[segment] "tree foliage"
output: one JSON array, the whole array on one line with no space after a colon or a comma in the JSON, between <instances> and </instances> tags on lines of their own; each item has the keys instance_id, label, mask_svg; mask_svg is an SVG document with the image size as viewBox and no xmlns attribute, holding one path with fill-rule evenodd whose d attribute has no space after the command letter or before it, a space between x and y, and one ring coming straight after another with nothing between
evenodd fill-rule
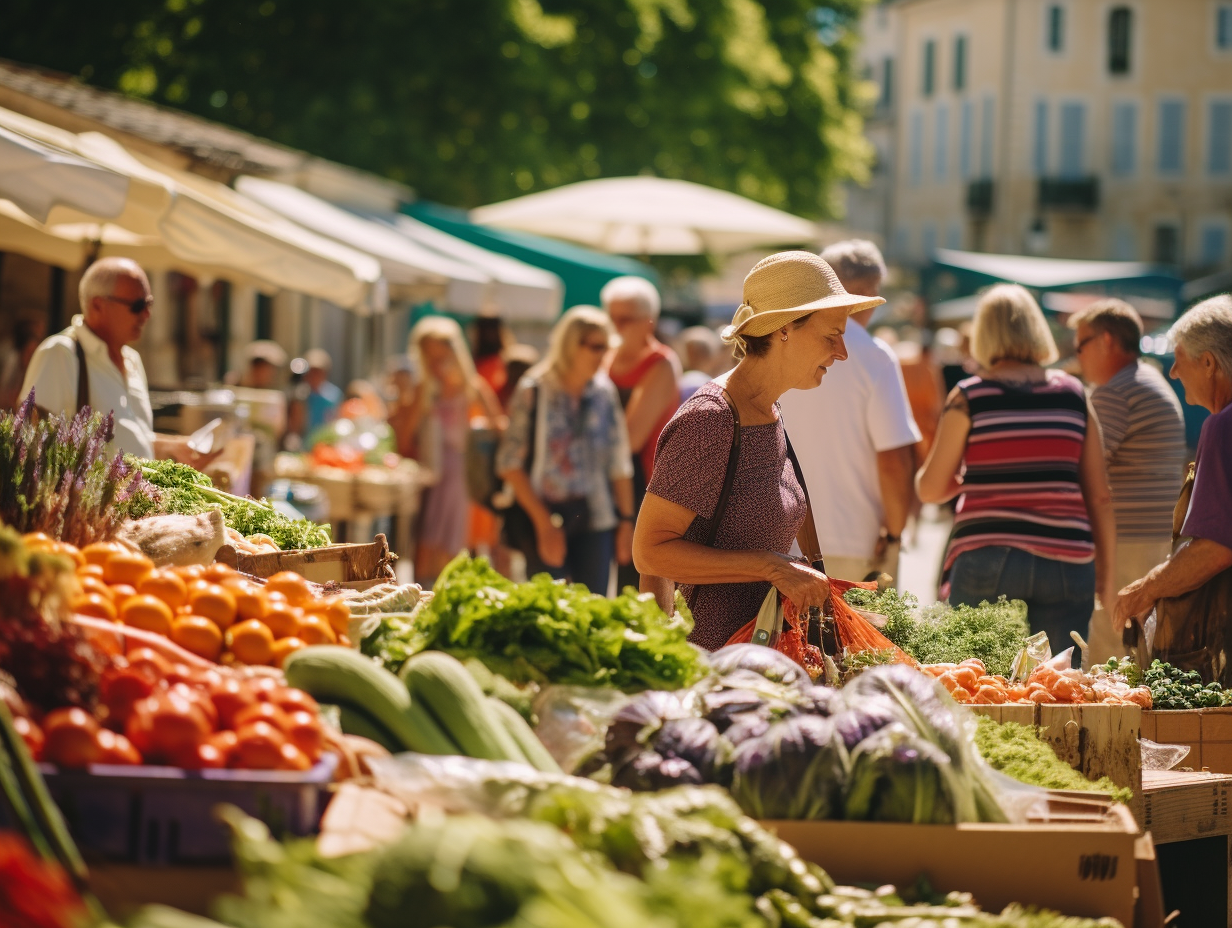
<instances>
[{"instance_id":1,"label":"tree foliage","mask_svg":"<svg viewBox=\"0 0 1232 928\"><path fill-rule=\"evenodd\" d=\"M869 153L860 131L864 86L853 74L855 28L864 0L355 0L117 0L104 4L8 0L0 37L0 56L69 72L92 84L186 110L316 154L407 182L428 198L469 207L588 178L647 172L706 183L811 217L838 214L837 184L865 176Z\"/></svg>"}]
</instances>

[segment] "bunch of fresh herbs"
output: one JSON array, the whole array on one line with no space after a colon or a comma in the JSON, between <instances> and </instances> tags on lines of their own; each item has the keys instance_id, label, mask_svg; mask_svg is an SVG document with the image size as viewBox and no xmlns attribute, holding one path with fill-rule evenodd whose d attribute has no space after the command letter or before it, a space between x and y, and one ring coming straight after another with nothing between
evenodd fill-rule
<instances>
[{"instance_id":1,"label":"bunch of fresh herbs","mask_svg":"<svg viewBox=\"0 0 1232 928\"><path fill-rule=\"evenodd\" d=\"M104 416L85 407L72 417L50 414L35 416L35 399L33 389L16 412L0 414L0 521L23 533L40 532L80 547L112 536L124 518L126 505L149 506L155 493L142 477L141 471L118 455L108 456L105 449L114 436L113 415Z\"/></svg>"}]
</instances>

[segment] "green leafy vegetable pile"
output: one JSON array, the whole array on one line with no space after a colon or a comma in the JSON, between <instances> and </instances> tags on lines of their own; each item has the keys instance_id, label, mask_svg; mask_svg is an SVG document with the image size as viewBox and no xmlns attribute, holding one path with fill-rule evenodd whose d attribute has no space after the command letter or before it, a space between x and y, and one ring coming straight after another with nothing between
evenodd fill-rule
<instances>
[{"instance_id":1,"label":"green leafy vegetable pile","mask_svg":"<svg viewBox=\"0 0 1232 928\"><path fill-rule=\"evenodd\" d=\"M706 672L699 654L686 640L692 621L663 614L652 598L625 593L613 599L588 592L584 586L564 584L542 574L521 585L513 583L492 569L487 560L459 555L439 574L431 603L409 616L380 616L380 623L362 642L362 652L379 658L388 669L396 672L407 658L427 648L446 651L461 659L474 658L510 681L615 687L630 692L652 689L676 689L693 683Z\"/></svg>"},{"instance_id":2,"label":"green leafy vegetable pile","mask_svg":"<svg viewBox=\"0 0 1232 928\"><path fill-rule=\"evenodd\" d=\"M216 507L221 508L225 525L245 536L260 534L268 535L284 550L321 547L331 544L330 528L304 519L293 520L282 514L267 500L258 501L229 494L214 487L209 477L189 466L170 461L145 461L128 456L126 464L139 468L148 482L158 489L158 499L153 501L139 500L134 504L122 507L125 517L136 518L156 514L172 514L195 515Z\"/></svg>"},{"instance_id":3,"label":"green leafy vegetable pile","mask_svg":"<svg viewBox=\"0 0 1232 928\"><path fill-rule=\"evenodd\" d=\"M951 606L941 602L918 611L915 597L892 589L882 592L854 588L843 595L852 606L887 616L888 621L882 632L896 645L923 663L957 663L969 658L980 658L989 674L1006 676L1010 675L1013 658L1022 647L1028 632L1025 603L1000 598L994 603L983 602L978 606Z\"/></svg>"},{"instance_id":4,"label":"green leafy vegetable pile","mask_svg":"<svg viewBox=\"0 0 1232 928\"><path fill-rule=\"evenodd\" d=\"M1013 723L998 723L989 717L979 716L975 744L990 766L1021 782L1050 789L1079 790L1107 793L1116 801L1126 803L1132 800L1132 791L1119 787L1107 776L1093 782L1058 757L1050 746L1039 738L1031 727Z\"/></svg>"},{"instance_id":5,"label":"green leafy vegetable pile","mask_svg":"<svg viewBox=\"0 0 1232 928\"><path fill-rule=\"evenodd\" d=\"M114 437L114 420L110 413L105 417L86 406L74 416L44 415L34 422L34 390L15 412L0 414L0 521L23 533L39 532L80 547L112 536L124 518L123 507L130 504L149 505L151 493L139 470L119 455L107 457L105 447Z\"/></svg>"},{"instance_id":6,"label":"green leafy vegetable pile","mask_svg":"<svg viewBox=\"0 0 1232 928\"><path fill-rule=\"evenodd\" d=\"M1204 683L1198 671L1185 671L1166 662L1155 660L1143 675L1143 681L1151 690L1153 710L1174 710L1210 708L1232 705L1232 690L1224 690L1218 682Z\"/></svg>"}]
</instances>

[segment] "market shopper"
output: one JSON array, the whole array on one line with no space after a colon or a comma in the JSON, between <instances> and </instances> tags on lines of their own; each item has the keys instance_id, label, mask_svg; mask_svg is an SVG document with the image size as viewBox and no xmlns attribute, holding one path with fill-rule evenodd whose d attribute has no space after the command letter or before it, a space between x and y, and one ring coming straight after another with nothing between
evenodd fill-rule
<instances>
[{"instance_id":1,"label":"market shopper","mask_svg":"<svg viewBox=\"0 0 1232 928\"><path fill-rule=\"evenodd\" d=\"M1184 669L1198 670L1206 680L1232 686L1232 495L1232 296L1223 295L1205 301L1188 310L1171 328L1176 359L1170 375L1183 383L1186 403L1207 408L1212 414L1203 425L1194 464L1190 467L1174 512L1172 555L1122 590L1112 622L1116 635L1131 621L1143 621L1153 607L1157 611L1153 650L1157 656Z\"/></svg>"},{"instance_id":2,"label":"market shopper","mask_svg":"<svg viewBox=\"0 0 1232 928\"><path fill-rule=\"evenodd\" d=\"M814 519L828 575L858 582L883 573L897 578L901 538L912 505L915 462L912 448L922 437L912 415L900 367L892 348L866 331L875 306L854 313L843 337L848 354L847 362L834 368L819 391L789 390L781 399L784 418L812 498ZM849 294L877 298L887 270L878 247L867 240L849 240L829 246L821 254Z\"/></svg>"},{"instance_id":3,"label":"market shopper","mask_svg":"<svg viewBox=\"0 0 1232 928\"><path fill-rule=\"evenodd\" d=\"M723 352L722 342L715 331L706 326L692 326L682 332L679 339L680 353L684 370L679 382L681 404L685 401L702 386L721 373L719 366Z\"/></svg>"},{"instance_id":4,"label":"market shopper","mask_svg":"<svg viewBox=\"0 0 1232 928\"><path fill-rule=\"evenodd\" d=\"M992 286L977 303L972 336L972 353L984 373L961 381L950 393L932 451L915 479L921 501L939 503L958 497L954 526L943 564L943 590L952 604L978 605L1002 595L1027 602L1031 632L1047 631L1054 653L1071 647L1070 632L1086 630L1097 589L1106 602L1115 602L1115 524L1097 422L1080 382L1069 374L1042 367L1058 358L1055 343L1042 313L1029 291L1016 284Z\"/></svg>"},{"instance_id":5,"label":"market shopper","mask_svg":"<svg viewBox=\"0 0 1232 928\"><path fill-rule=\"evenodd\" d=\"M630 563L634 517L632 467L628 434L618 392L602 366L616 333L608 316L596 307L578 306L565 313L553 328L546 357L520 380L511 404L509 425L497 454L497 472L510 488L517 505L505 513L504 542L526 555L528 576L542 571L583 584L594 593L607 594L613 559L620 565Z\"/></svg>"},{"instance_id":6,"label":"market shopper","mask_svg":"<svg viewBox=\"0 0 1232 928\"><path fill-rule=\"evenodd\" d=\"M471 525L471 505L466 482L466 452L471 416L483 416L495 422L501 415L498 401L488 384L477 374L460 326L454 320L441 316L430 316L417 323L411 332L408 350L421 379L416 392L415 458L436 478L424 493L415 561L416 575L420 582L429 583L452 558L467 547Z\"/></svg>"},{"instance_id":7,"label":"market shopper","mask_svg":"<svg viewBox=\"0 0 1232 928\"><path fill-rule=\"evenodd\" d=\"M603 308L608 314L618 337L616 349L607 360L607 372L618 392L625 415L633 464L633 513L636 518L653 472L655 450L659 435L679 405L680 362L674 352L654 337L661 307L658 289L643 277L623 276L609 281L602 289L600 297ZM618 567L618 589L630 586L640 589L640 578L637 570L630 561Z\"/></svg>"},{"instance_id":8,"label":"market shopper","mask_svg":"<svg viewBox=\"0 0 1232 928\"><path fill-rule=\"evenodd\" d=\"M139 353L134 347L151 315L154 302L148 277L137 263L127 258L105 257L86 269L79 284L80 315L74 316L68 328L44 340L32 356L20 392L22 399L33 389L38 410L72 417L83 406L114 415L113 449L147 459L172 459L201 468L217 457L221 450L202 457L187 447L187 437L155 434L146 374Z\"/></svg>"},{"instance_id":9,"label":"market shopper","mask_svg":"<svg viewBox=\"0 0 1232 928\"><path fill-rule=\"evenodd\" d=\"M1089 395L1098 417L1117 526L1115 583L1118 591L1167 558L1171 547L1172 513L1182 482L1187 455L1184 423L1178 398L1157 368L1141 360L1142 320L1132 306L1119 299L1098 301L1070 318L1068 326L1075 331L1075 350L1085 381L1094 388ZM1093 665L1125 652L1120 635L1113 635L1112 616L1100 604L1090 622L1087 659Z\"/></svg>"},{"instance_id":10,"label":"market shopper","mask_svg":"<svg viewBox=\"0 0 1232 928\"><path fill-rule=\"evenodd\" d=\"M848 357L843 337L849 315L881 304L883 299L848 294L830 266L816 254L794 250L773 255L759 262L744 280L743 301L723 335L738 357L736 368L700 388L676 413L660 437L655 469L636 529L634 555L640 571L674 580L691 606L696 624L690 640L710 651L722 647L734 633L755 617L771 583L801 609L824 604L830 590L827 576L788 555L806 514L806 498L791 462L778 401L787 390L817 388L831 365ZM725 480L734 454L735 464L730 484Z\"/></svg>"}]
</instances>

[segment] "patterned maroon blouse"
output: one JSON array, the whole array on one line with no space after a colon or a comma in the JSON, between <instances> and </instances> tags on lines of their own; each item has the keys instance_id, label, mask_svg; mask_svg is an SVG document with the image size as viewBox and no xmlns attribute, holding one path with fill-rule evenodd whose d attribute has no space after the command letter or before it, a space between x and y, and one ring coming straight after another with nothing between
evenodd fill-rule
<instances>
[{"instance_id":1,"label":"patterned maroon blouse","mask_svg":"<svg viewBox=\"0 0 1232 928\"><path fill-rule=\"evenodd\" d=\"M785 432L781 422L742 427L739 465L714 546L720 548L788 553L806 514L805 498L786 452ZM704 545L709 520L714 514L723 483L733 437L734 417L717 382L706 383L681 406L660 435L649 492L697 513L684 538ZM696 626L689 640L708 650L720 649L737 630L756 617L769 586L769 582L750 582L699 586L692 606ZM682 584L681 593L690 600L694 587Z\"/></svg>"}]
</instances>

